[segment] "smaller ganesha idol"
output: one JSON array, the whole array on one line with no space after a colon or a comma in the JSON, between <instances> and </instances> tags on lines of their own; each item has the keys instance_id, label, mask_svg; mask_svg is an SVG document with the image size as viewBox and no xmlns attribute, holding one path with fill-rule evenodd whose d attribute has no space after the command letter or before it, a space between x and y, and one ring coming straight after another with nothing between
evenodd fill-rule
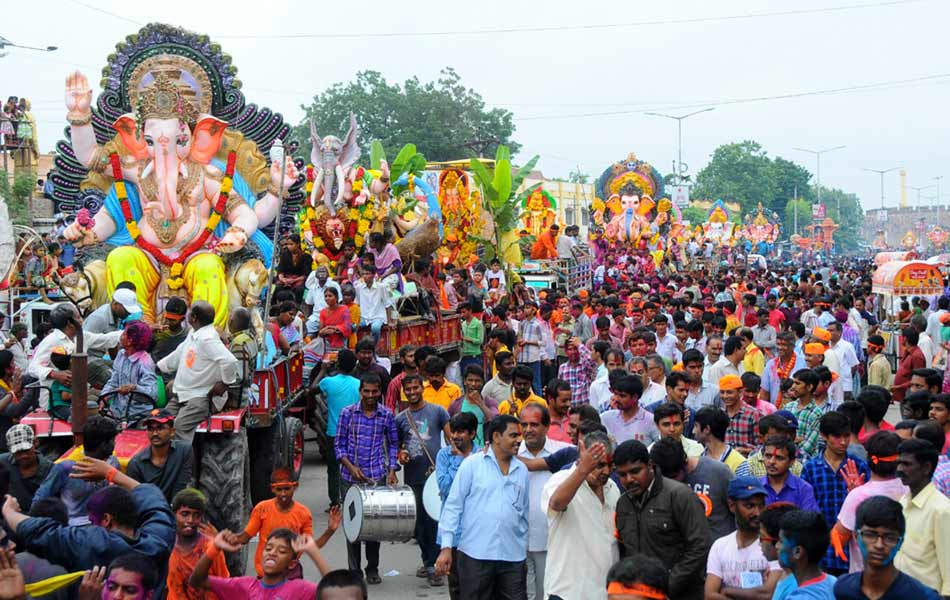
<instances>
[{"instance_id":1,"label":"smaller ganesha idol","mask_svg":"<svg viewBox=\"0 0 950 600\"><path fill-rule=\"evenodd\" d=\"M729 214L724 202L718 198L713 204L706 222L703 226L703 233L705 240L722 245L726 245L730 244L735 230L735 224L730 221Z\"/></svg>"},{"instance_id":2,"label":"smaller ganesha idol","mask_svg":"<svg viewBox=\"0 0 950 600\"><path fill-rule=\"evenodd\" d=\"M557 215L556 211L557 201L551 194L543 190L540 184L522 201L523 209L522 219L526 230L533 236L537 238L556 221Z\"/></svg>"},{"instance_id":3,"label":"smaller ganesha idol","mask_svg":"<svg viewBox=\"0 0 950 600\"><path fill-rule=\"evenodd\" d=\"M745 241L745 247L747 251L765 255L770 254L779 236L780 228L777 222L777 215L774 215L771 222L764 214L762 203L758 204L758 212L754 219L746 214L746 225L741 231L741 235Z\"/></svg>"},{"instance_id":4,"label":"smaller ganesha idol","mask_svg":"<svg viewBox=\"0 0 950 600\"><path fill-rule=\"evenodd\" d=\"M460 169L450 168L440 172L438 179L439 188L438 199L443 215L444 233L443 242L437 252L437 260L440 265L459 265L459 257L470 257L475 255L477 241L472 236L488 237L482 234L481 198L477 190L471 190L468 173Z\"/></svg>"}]
</instances>

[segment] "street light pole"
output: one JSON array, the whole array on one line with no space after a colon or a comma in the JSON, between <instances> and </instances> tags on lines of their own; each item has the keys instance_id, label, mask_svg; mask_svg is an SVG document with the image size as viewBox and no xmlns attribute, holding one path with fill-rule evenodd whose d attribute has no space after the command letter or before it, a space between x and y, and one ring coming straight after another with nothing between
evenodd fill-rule
<instances>
[{"instance_id":1,"label":"street light pole","mask_svg":"<svg viewBox=\"0 0 950 600\"><path fill-rule=\"evenodd\" d=\"M902 167L893 167L885 170L881 170L868 168L862 168L862 170L870 172L877 173L880 175L880 183L881 205L881 209L884 210L885 209L884 200L884 174L900 169Z\"/></svg>"},{"instance_id":2,"label":"street light pole","mask_svg":"<svg viewBox=\"0 0 950 600\"><path fill-rule=\"evenodd\" d=\"M698 114L715 110L714 106L679 116L670 115L652 112L646 112L645 115L654 116L672 119L677 121L678 133L678 147L676 173L675 171L677 185L681 184L683 171L682 154L682 121L690 117Z\"/></svg>"},{"instance_id":3,"label":"street light pole","mask_svg":"<svg viewBox=\"0 0 950 600\"><path fill-rule=\"evenodd\" d=\"M936 183L936 189L937 207L939 207L941 194L940 193L940 181L944 176L936 176L932 178Z\"/></svg>"},{"instance_id":4,"label":"street light pole","mask_svg":"<svg viewBox=\"0 0 950 600\"><path fill-rule=\"evenodd\" d=\"M912 186L907 186L911 189L917 191L917 210L921 210L921 191L935 187L936 186L932 184L925 186L918 187Z\"/></svg>"},{"instance_id":5,"label":"street light pole","mask_svg":"<svg viewBox=\"0 0 950 600\"><path fill-rule=\"evenodd\" d=\"M826 153L845 148L845 145L839 145L839 146L818 150L796 147L795 150L812 154L816 156L817 164L817 196L819 205L822 205L821 196L821 155ZM840 212L840 195L837 199L837 211L839 220L841 219Z\"/></svg>"},{"instance_id":6,"label":"street light pole","mask_svg":"<svg viewBox=\"0 0 950 600\"><path fill-rule=\"evenodd\" d=\"M51 52L57 50L57 46L53 46L39 47L16 44L7 39L0 35L0 50L6 47L12 47L38 51L43 52Z\"/></svg>"}]
</instances>

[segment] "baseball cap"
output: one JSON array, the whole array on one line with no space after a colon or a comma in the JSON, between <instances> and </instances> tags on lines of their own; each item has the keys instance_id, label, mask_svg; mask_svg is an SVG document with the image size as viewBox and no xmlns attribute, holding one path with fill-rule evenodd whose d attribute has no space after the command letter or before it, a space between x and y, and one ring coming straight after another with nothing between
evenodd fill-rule
<instances>
[{"instance_id":1,"label":"baseball cap","mask_svg":"<svg viewBox=\"0 0 950 600\"><path fill-rule=\"evenodd\" d=\"M8 447L8 451L12 454L34 448L34 434L33 430L30 426L23 424L17 424L10 428L6 434L6 439Z\"/></svg>"},{"instance_id":2,"label":"baseball cap","mask_svg":"<svg viewBox=\"0 0 950 600\"><path fill-rule=\"evenodd\" d=\"M786 421L787 426L795 430L799 429L798 428L798 420L792 412L782 409L784 410L779 410L774 413L773 414L781 418Z\"/></svg>"},{"instance_id":3,"label":"baseball cap","mask_svg":"<svg viewBox=\"0 0 950 600\"><path fill-rule=\"evenodd\" d=\"M164 408L162 409L153 409L149 415L144 421L146 424L150 422L163 423L173 422L176 416Z\"/></svg>"},{"instance_id":4,"label":"baseball cap","mask_svg":"<svg viewBox=\"0 0 950 600\"><path fill-rule=\"evenodd\" d=\"M138 304L135 292L126 288L118 289L114 292L112 300L122 305L125 310L130 314L135 314L143 312L141 306Z\"/></svg>"},{"instance_id":5,"label":"baseball cap","mask_svg":"<svg viewBox=\"0 0 950 600\"><path fill-rule=\"evenodd\" d=\"M736 500L746 499L756 495L767 495L765 488L757 478L749 476L742 476L736 478L729 482L728 489L728 498Z\"/></svg>"}]
</instances>

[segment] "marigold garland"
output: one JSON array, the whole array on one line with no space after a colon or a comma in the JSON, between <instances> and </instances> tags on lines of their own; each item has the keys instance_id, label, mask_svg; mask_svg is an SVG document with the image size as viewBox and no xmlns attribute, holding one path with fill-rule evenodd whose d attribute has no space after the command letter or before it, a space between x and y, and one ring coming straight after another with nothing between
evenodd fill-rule
<instances>
[{"instance_id":1,"label":"marigold garland","mask_svg":"<svg viewBox=\"0 0 950 600\"><path fill-rule=\"evenodd\" d=\"M129 234L136 245L150 254L160 263L170 268L170 278L165 280L170 290L178 290L185 284L182 275L184 267L183 262L192 254L203 247L219 223L224 212L229 194L233 186L233 178L236 160L236 153L232 151L228 153L225 174L221 182L219 197L204 229L198 237L184 247L177 258L172 258L165 254L161 249L142 238L137 223L133 217L122 172L120 159L117 153L110 154L110 160L116 193Z\"/></svg>"}]
</instances>

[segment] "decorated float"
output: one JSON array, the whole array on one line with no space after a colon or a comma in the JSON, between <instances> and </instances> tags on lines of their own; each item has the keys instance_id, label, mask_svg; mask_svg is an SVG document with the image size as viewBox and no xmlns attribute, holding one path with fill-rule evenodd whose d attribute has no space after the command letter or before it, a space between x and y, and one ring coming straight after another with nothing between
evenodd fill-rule
<instances>
[{"instance_id":1,"label":"decorated float","mask_svg":"<svg viewBox=\"0 0 950 600\"><path fill-rule=\"evenodd\" d=\"M901 247L907 250L911 250L917 248L917 235L913 230L908 230L905 234L901 239Z\"/></svg>"},{"instance_id":2,"label":"decorated float","mask_svg":"<svg viewBox=\"0 0 950 600\"><path fill-rule=\"evenodd\" d=\"M944 252L947 248L950 241L950 232L939 225L935 225L927 234L927 237L931 244L933 250L937 252Z\"/></svg>"},{"instance_id":3,"label":"decorated float","mask_svg":"<svg viewBox=\"0 0 950 600\"><path fill-rule=\"evenodd\" d=\"M705 242L710 242L718 247L729 247L734 244L737 228L736 224L732 220L731 215L725 203L721 199L717 199L712 205L709 211L706 222L697 228L696 234Z\"/></svg>"},{"instance_id":4,"label":"decorated float","mask_svg":"<svg viewBox=\"0 0 950 600\"><path fill-rule=\"evenodd\" d=\"M774 213L769 217L765 216L761 201L756 215L753 219L750 215L746 215L744 226L737 232L737 237L742 240L746 253L754 253L764 256L772 255L775 245L780 235L780 226L778 222L778 215Z\"/></svg>"},{"instance_id":5,"label":"decorated float","mask_svg":"<svg viewBox=\"0 0 950 600\"><path fill-rule=\"evenodd\" d=\"M592 237L595 248L602 255L607 248L625 247L635 250L649 250L658 265L671 242L682 242L685 234L681 213L664 194L664 183L661 175L653 166L630 153L625 160L619 161L608 167L598 179L596 187L598 197L593 201L592 210L594 227Z\"/></svg>"}]
</instances>

